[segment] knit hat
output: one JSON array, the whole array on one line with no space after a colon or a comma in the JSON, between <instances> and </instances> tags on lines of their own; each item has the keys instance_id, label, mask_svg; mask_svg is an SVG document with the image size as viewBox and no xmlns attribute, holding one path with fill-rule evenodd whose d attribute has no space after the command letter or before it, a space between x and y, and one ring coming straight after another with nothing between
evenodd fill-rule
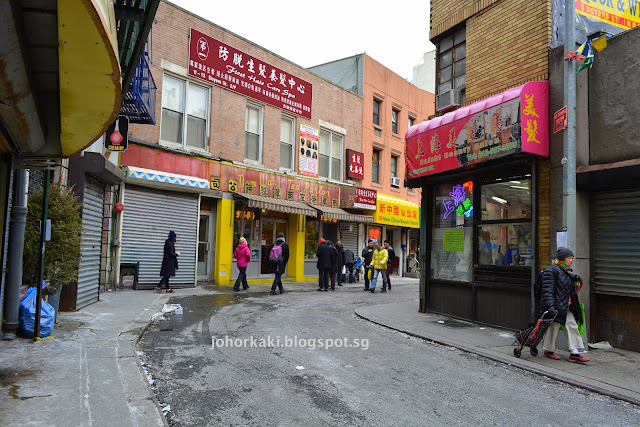
<instances>
[{"instance_id":1,"label":"knit hat","mask_svg":"<svg viewBox=\"0 0 640 427\"><path fill-rule=\"evenodd\" d=\"M557 255L556 258L561 261L569 257L573 257L574 253L568 248L564 247L558 247L557 251Z\"/></svg>"},{"instance_id":2,"label":"knit hat","mask_svg":"<svg viewBox=\"0 0 640 427\"><path fill-rule=\"evenodd\" d=\"M285 234L283 232L279 232L281 233L278 233L277 237L278 239L281 238L285 238Z\"/></svg>"},{"instance_id":3,"label":"knit hat","mask_svg":"<svg viewBox=\"0 0 640 427\"><path fill-rule=\"evenodd\" d=\"M168 238L170 239L174 239L178 236L176 234L172 229L169 233Z\"/></svg>"},{"instance_id":4,"label":"knit hat","mask_svg":"<svg viewBox=\"0 0 640 427\"><path fill-rule=\"evenodd\" d=\"M319 241L320 245L322 243L324 243L327 241L323 238L322 237Z\"/></svg>"},{"instance_id":5,"label":"knit hat","mask_svg":"<svg viewBox=\"0 0 640 427\"><path fill-rule=\"evenodd\" d=\"M239 240L239 242L243 243L247 243L247 241L244 237L240 237Z\"/></svg>"}]
</instances>

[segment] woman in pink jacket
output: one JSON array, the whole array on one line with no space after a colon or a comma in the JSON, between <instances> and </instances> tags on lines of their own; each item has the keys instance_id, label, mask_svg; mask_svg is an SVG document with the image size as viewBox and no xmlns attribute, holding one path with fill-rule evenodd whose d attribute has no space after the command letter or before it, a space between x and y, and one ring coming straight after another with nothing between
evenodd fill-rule
<instances>
[{"instance_id":1,"label":"woman in pink jacket","mask_svg":"<svg viewBox=\"0 0 640 427\"><path fill-rule=\"evenodd\" d=\"M251 257L250 249L248 247L246 239L244 237L240 237L238 246L235 251L233 256L237 259L237 266L239 270L239 275L233 287L234 291L239 291L240 282L243 286L243 291L249 288L246 278L246 270Z\"/></svg>"}]
</instances>

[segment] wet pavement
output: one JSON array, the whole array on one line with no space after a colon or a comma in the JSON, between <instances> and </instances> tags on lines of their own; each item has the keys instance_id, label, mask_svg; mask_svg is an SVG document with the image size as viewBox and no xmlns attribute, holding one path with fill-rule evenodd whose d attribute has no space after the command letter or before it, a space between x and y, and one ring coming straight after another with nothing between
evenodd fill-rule
<instances>
[{"instance_id":1,"label":"wet pavement","mask_svg":"<svg viewBox=\"0 0 640 427\"><path fill-rule=\"evenodd\" d=\"M385 294L362 292L360 286L347 287L334 292L292 292L273 296L254 286L249 292L175 297L170 302L182 306L182 314L168 313L151 325L137 345L143 367L170 425L454 425L466 424L491 425L517 422L522 425L637 425L640 415L638 407L457 349L421 339L371 323L354 315L356 310L373 309L381 304L404 304L403 314L409 316L417 310L417 289L415 284L395 285L394 290ZM446 326L452 332L478 329L474 324L448 319ZM243 345L219 345L212 349L212 337L234 341ZM306 346L281 345L288 339L305 340ZM333 347L329 349L318 347L320 340L332 340ZM252 346L251 339L264 340L265 345ZM357 341L367 343L367 348L352 346ZM345 338L349 345L335 346L336 342Z\"/></svg>"}]
</instances>

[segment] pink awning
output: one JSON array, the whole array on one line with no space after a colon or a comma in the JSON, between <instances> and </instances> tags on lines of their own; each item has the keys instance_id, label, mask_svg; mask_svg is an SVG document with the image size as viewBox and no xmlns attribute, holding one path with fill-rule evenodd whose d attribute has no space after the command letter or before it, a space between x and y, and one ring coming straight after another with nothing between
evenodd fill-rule
<instances>
[{"instance_id":1,"label":"pink awning","mask_svg":"<svg viewBox=\"0 0 640 427\"><path fill-rule=\"evenodd\" d=\"M525 152L547 157L549 150L548 81L534 81L498 94L412 127L406 133L407 148L406 152L407 178L415 178L461 168L514 153Z\"/></svg>"}]
</instances>

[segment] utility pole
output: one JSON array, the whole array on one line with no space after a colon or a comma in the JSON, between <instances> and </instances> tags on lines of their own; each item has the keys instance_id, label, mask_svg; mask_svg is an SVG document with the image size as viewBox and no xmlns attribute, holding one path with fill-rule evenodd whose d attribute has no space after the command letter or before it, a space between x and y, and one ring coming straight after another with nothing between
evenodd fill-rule
<instances>
[{"instance_id":1,"label":"utility pole","mask_svg":"<svg viewBox=\"0 0 640 427\"><path fill-rule=\"evenodd\" d=\"M575 138L576 116L576 64L574 60L565 60L564 65L564 103L567 107L567 114L568 126L565 130L563 137L563 196L562 229L567 234L567 245L575 254L576 248L576 166L575 149L576 145ZM576 46L575 39L575 0L565 0L565 12L564 39L565 51L574 51Z\"/></svg>"}]
</instances>

